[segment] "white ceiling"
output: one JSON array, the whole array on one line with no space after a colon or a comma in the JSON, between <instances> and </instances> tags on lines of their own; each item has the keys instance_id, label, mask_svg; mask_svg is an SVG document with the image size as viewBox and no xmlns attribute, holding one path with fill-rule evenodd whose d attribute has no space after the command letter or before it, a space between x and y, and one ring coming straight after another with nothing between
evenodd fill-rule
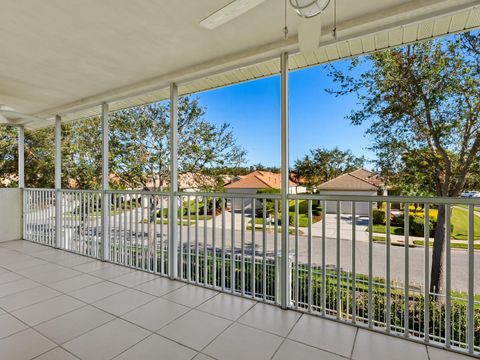
<instances>
[{"instance_id":1,"label":"white ceiling","mask_svg":"<svg viewBox=\"0 0 480 360\"><path fill-rule=\"evenodd\" d=\"M168 93L164 88L172 81L181 82L180 93L197 91L269 75L278 71L278 62L272 59L282 51L298 52L297 26L299 19L289 7L288 14L289 39L283 40L283 0L268 0L242 16L214 30L208 30L198 25L201 20L232 0L100 0L2 0L0 15L0 102L24 113L50 118L57 113L69 119L78 118L97 113L99 104L104 101L113 101L113 108L138 104L167 97ZM337 0L338 40L335 44L331 34L334 0L322 15L322 48L311 54L296 54L292 59L290 68L298 68L408 42L405 25L417 26L415 36L409 35L412 41L479 26L478 0ZM459 29L452 27L452 17L464 12L466 17ZM403 29L399 42L395 40L393 30ZM28 125L32 127L43 126L49 122ZM354 49L354 40L364 41ZM367 37L375 35L369 47ZM341 47L348 40L348 49ZM333 45L336 49L329 53Z\"/></svg>"}]
</instances>

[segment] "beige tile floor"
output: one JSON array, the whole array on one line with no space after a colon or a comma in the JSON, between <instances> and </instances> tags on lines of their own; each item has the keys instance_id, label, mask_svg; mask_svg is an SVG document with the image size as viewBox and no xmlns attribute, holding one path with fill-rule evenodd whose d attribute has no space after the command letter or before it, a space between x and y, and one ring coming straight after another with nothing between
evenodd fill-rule
<instances>
[{"instance_id":1,"label":"beige tile floor","mask_svg":"<svg viewBox=\"0 0 480 360\"><path fill-rule=\"evenodd\" d=\"M347 325L292 311L284 311L277 307L179 282L24 241L0 242L0 360L39 359L43 360L100 359L151 359L174 360L191 359L201 360L210 359L292 360L357 359L461 360L469 357L357 328Z\"/></svg>"}]
</instances>

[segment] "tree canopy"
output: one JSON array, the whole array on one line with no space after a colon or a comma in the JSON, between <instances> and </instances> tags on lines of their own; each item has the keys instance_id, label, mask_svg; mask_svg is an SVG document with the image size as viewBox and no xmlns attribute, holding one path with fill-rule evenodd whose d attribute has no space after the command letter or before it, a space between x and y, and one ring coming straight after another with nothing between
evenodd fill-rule
<instances>
[{"instance_id":1,"label":"tree canopy","mask_svg":"<svg viewBox=\"0 0 480 360\"><path fill-rule=\"evenodd\" d=\"M297 178L303 178L308 186L315 186L351 171L364 166L366 161L363 156L359 157L355 156L351 150L342 150L337 147L333 149L318 148L316 149L310 150L310 154L305 155L303 158L296 160L292 169Z\"/></svg>"},{"instance_id":2,"label":"tree canopy","mask_svg":"<svg viewBox=\"0 0 480 360\"><path fill-rule=\"evenodd\" d=\"M367 68L355 77L350 71L344 72L331 66L330 75L338 86L328 91L337 96L355 93L358 100L358 108L353 110L348 117L355 126L367 122L370 126L367 132L373 143L372 149L376 152L381 173L388 180L409 195L430 193L439 196L458 196L466 186L478 186L480 153L480 44L478 31L377 52L351 61L349 70ZM445 207L440 205L439 209L432 255L431 290L436 291L442 287L444 275ZM359 66L366 62L366 67Z\"/></svg>"},{"instance_id":3,"label":"tree canopy","mask_svg":"<svg viewBox=\"0 0 480 360\"><path fill-rule=\"evenodd\" d=\"M391 182L410 189L414 187L439 196L458 196L469 180L472 185L479 185L472 178L473 172L478 171L480 144L480 62L478 33L469 33L377 52L366 57L353 59L350 64L350 71L365 63L367 70L356 76L341 71L332 66L330 74L339 87L328 91L338 96L353 93L357 95L358 108L353 110L349 116L352 124L358 125L366 122L371 125L367 132L373 142L372 148L377 154L377 164L384 177Z\"/></svg>"},{"instance_id":4,"label":"tree canopy","mask_svg":"<svg viewBox=\"0 0 480 360\"><path fill-rule=\"evenodd\" d=\"M160 102L114 112L110 113L110 131L109 154L111 184L112 188L144 188L148 185L160 189L166 185L169 177L170 133L169 104ZM246 151L238 145L230 124L224 123L219 125L209 122L205 117L205 108L200 106L197 99L182 96L179 100L178 139L178 164L179 172L200 172L207 173L212 169L238 167L244 163ZM69 188L98 189L101 185L101 156L102 152L101 137L101 121L99 116L62 124L62 187ZM45 129L25 132L25 166L26 186L31 187L54 187L54 129L50 127ZM3 127L0 131L0 143L2 150L0 161L0 179L17 174L17 132L15 128Z\"/></svg>"}]
</instances>

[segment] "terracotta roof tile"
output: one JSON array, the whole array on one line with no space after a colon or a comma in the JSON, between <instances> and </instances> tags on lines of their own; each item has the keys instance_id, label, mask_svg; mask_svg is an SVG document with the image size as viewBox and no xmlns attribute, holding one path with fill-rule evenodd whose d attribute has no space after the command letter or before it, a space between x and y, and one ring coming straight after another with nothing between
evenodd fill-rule
<instances>
[{"instance_id":1,"label":"terracotta roof tile","mask_svg":"<svg viewBox=\"0 0 480 360\"><path fill-rule=\"evenodd\" d=\"M281 189L281 174L277 173L270 172L264 171L256 171L241 177L240 179L231 182L224 187L227 189ZM289 180L289 186L296 186L297 184Z\"/></svg>"}]
</instances>

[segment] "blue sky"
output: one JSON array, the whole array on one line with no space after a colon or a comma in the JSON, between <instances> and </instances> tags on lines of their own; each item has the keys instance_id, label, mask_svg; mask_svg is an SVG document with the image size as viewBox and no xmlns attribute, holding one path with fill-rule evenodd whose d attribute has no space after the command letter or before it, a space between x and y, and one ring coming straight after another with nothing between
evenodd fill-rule
<instances>
[{"instance_id":1,"label":"blue sky","mask_svg":"<svg viewBox=\"0 0 480 360\"><path fill-rule=\"evenodd\" d=\"M327 67L323 65L293 72L289 76L290 108L290 163L308 153L310 149L319 147L332 148L336 146L342 149L350 149L357 155L363 155L368 159L374 159L374 154L367 150L369 142L364 134L369 125L354 126L345 118L356 105L356 95L346 96L337 98L325 92L325 88L332 88L334 84L327 74ZM231 124L237 140L247 151L247 165L261 163L265 165L280 166L280 78L276 76L270 78L253 81L197 94L201 104L206 107L206 118L215 123L227 122ZM338 68L346 70L348 62L344 61L334 64Z\"/></svg>"}]
</instances>

